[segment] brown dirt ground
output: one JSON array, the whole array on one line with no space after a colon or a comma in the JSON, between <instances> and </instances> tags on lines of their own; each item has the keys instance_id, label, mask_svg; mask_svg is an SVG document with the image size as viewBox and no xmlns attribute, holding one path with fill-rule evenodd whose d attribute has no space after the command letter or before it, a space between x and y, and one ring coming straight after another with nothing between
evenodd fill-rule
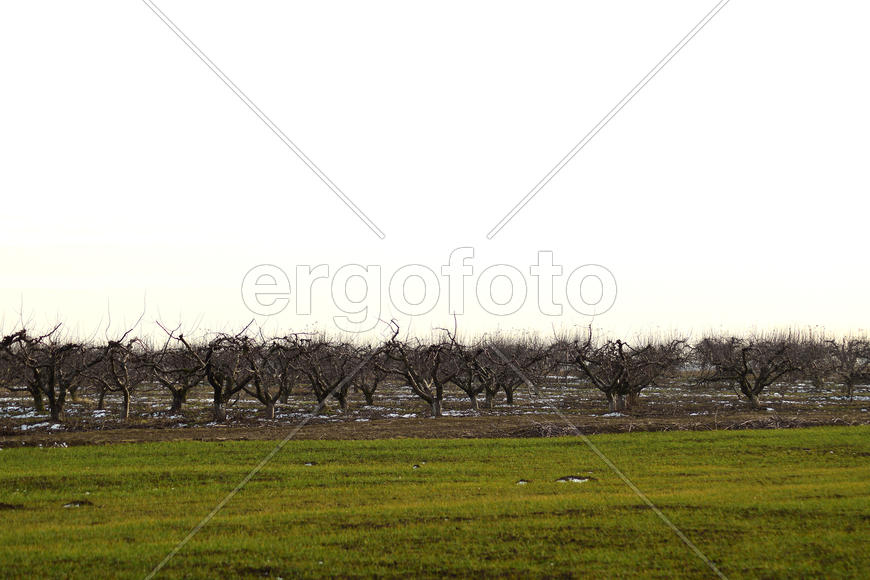
<instances>
[{"instance_id":1,"label":"brown dirt ground","mask_svg":"<svg viewBox=\"0 0 870 580\"><path fill-rule=\"evenodd\" d=\"M777 413L743 412L721 417L654 417L632 416L604 418L572 414L461 417L379 419L360 424L354 421L306 424L294 435L294 439L322 439L353 440L399 438L431 438L540 437L583 434L649 431L789 428L828 425L854 425L870 423L866 413L848 413L842 416L832 416L828 411L782 415ZM282 440L293 432L297 426L228 425L179 428L146 427L142 428L117 428L49 433L42 432L0 436L0 447L79 445L193 440L201 441L254 440Z\"/></svg>"},{"instance_id":2,"label":"brown dirt ground","mask_svg":"<svg viewBox=\"0 0 870 580\"><path fill-rule=\"evenodd\" d=\"M468 438L493 437L540 437L582 434L647 431L786 428L831 425L870 424L870 394L865 386L855 394L855 400L849 400L837 389L819 390L804 384L784 385L771 391L761 409L753 409L722 386L699 389L679 383L644 392L637 408L616 416L608 416L601 393L579 385L552 382L535 394L517 391L515 405L507 406L501 397L493 410L474 411L462 393L453 393L445 402L445 411L454 415L434 419L426 417L425 405L399 387L385 389L376 394L375 406L366 406L359 396L354 396L349 414L343 417L335 408L323 410L308 421L313 402L309 393L301 392L284 405L276 420L261 419L261 406L254 400L237 400L229 411L229 421L221 426L212 423L206 389L192 394L183 413L167 414L168 401L161 391L140 392L130 420L117 420L118 403L112 400L104 411L97 410L94 399L85 395L71 405L63 425L51 426L46 416L33 414L31 401L22 396L0 398L0 448L24 446L57 446L187 440L212 441L239 440L280 440L292 434L294 439Z\"/></svg>"}]
</instances>

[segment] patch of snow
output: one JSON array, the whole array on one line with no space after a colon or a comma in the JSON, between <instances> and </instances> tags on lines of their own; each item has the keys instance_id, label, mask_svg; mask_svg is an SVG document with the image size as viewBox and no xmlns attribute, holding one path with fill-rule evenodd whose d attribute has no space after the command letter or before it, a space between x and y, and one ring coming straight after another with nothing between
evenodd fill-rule
<instances>
[{"instance_id":1,"label":"patch of snow","mask_svg":"<svg viewBox=\"0 0 870 580\"><path fill-rule=\"evenodd\" d=\"M18 415L16 418L20 419L25 418L29 418L44 417L48 415L43 413L41 414L34 410L32 410L28 412L21 415Z\"/></svg>"},{"instance_id":2,"label":"patch of snow","mask_svg":"<svg viewBox=\"0 0 870 580\"><path fill-rule=\"evenodd\" d=\"M26 424L19 427L20 430L24 431L32 429L49 426L52 424L49 422L41 422L43 423L32 424L28 425Z\"/></svg>"},{"instance_id":3,"label":"patch of snow","mask_svg":"<svg viewBox=\"0 0 870 580\"><path fill-rule=\"evenodd\" d=\"M73 501L64 505L63 508L76 508L93 505L90 501L86 500L76 500L78 501Z\"/></svg>"}]
</instances>

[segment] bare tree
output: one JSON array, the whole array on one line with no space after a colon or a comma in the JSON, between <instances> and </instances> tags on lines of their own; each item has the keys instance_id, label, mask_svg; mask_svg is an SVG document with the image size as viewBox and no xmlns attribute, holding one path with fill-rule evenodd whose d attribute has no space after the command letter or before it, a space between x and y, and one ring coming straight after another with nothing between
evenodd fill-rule
<instances>
[{"instance_id":1,"label":"bare tree","mask_svg":"<svg viewBox=\"0 0 870 580\"><path fill-rule=\"evenodd\" d=\"M10 346L10 351L22 370L22 377L31 392L39 392L42 398L48 402L51 421L58 422L62 420L67 397L71 390L77 387L84 373L101 362L101 352L82 342L64 340L60 335L61 326L57 325L47 334L36 336L23 332Z\"/></svg>"},{"instance_id":2,"label":"bare tree","mask_svg":"<svg viewBox=\"0 0 870 580\"><path fill-rule=\"evenodd\" d=\"M629 409L635 405L642 390L651 386L655 386L660 378L670 372L674 371L682 359L685 343L684 339L672 339L666 342L648 340L636 346L630 344L619 339L596 343L590 326L587 336L583 339L577 339L566 345L568 358L593 385L605 395L611 412Z\"/></svg>"},{"instance_id":3,"label":"bare tree","mask_svg":"<svg viewBox=\"0 0 870 580\"><path fill-rule=\"evenodd\" d=\"M26 380L23 359L20 355L20 343L26 336L26 330L21 330L5 336L0 339L0 386L12 392L28 392L33 400L34 408L37 413L43 413L45 409L42 392L37 383Z\"/></svg>"},{"instance_id":4,"label":"bare tree","mask_svg":"<svg viewBox=\"0 0 870 580\"><path fill-rule=\"evenodd\" d=\"M318 403L323 403L330 395L338 401L342 413L346 413L348 409L348 396L355 373L359 370L360 363L353 345L341 342L332 342L324 336L320 336L310 339L299 339L299 356L293 366L307 377Z\"/></svg>"},{"instance_id":5,"label":"bare tree","mask_svg":"<svg viewBox=\"0 0 870 580\"><path fill-rule=\"evenodd\" d=\"M732 337L728 338L714 337L705 337L695 347L695 355L702 368L700 382L725 382L730 384L754 406L759 407L759 397L766 388L775 383L790 376L795 376L803 370L798 342L798 338L791 333L777 333L767 336L751 336L744 338Z\"/></svg>"},{"instance_id":6,"label":"bare tree","mask_svg":"<svg viewBox=\"0 0 870 580\"><path fill-rule=\"evenodd\" d=\"M235 335L220 334L205 345L197 346L190 343L181 333L178 340L196 360L213 392L213 417L216 422L226 422L226 406L234 396L241 392L253 379L246 356L248 350L252 348L252 339L245 335L246 329Z\"/></svg>"},{"instance_id":7,"label":"bare tree","mask_svg":"<svg viewBox=\"0 0 870 580\"><path fill-rule=\"evenodd\" d=\"M828 340L823 336L817 336L809 335L795 345L793 358L798 361L801 368L801 376L809 380L812 385L818 389L824 388L829 381L834 379L833 375L835 363L834 357L836 345L833 341Z\"/></svg>"},{"instance_id":8,"label":"bare tree","mask_svg":"<svg viewBox=\"0 0 870 580\"><path fill-rule=\"evenodd\" d=\"M160 349L156 349L148 353L144 362L144 367L148 371L150 379L156 382L170 393L172 400L169 413L177 413L181 411L189 392L201 384L205 378L205 366L199 353L183 346L176 346L174 336L170 333Z\"/></svg>"},{"instance_id":9,"label":"bare tree","mask_svg":"<svg viewBox=\"0 0 870 580\"><path fill-rule=\"evenodd\" d=\"M825 359L828 363L828 369L834 379L842 385L844 393L853 401L855 385L870 382L870 340L863 337L848 337L837 341L831 340L827 342L829 356Z\"/></svg>"},{"instance_id":10,"label":"bare tree","mask_svg":"<svg viewBox=\"0 0 870 580\"><path fill-rule=\"evenodd\" d=\"M441 329L446 335L449 348L445 351L443 365L446 375L452 377L452 382L469 397L473 410L479 411L479 406L477 398L484 390L484 379L481 373L479 358L483 355L483 348L479 345L468 346L463 344L458 340L456 330L452 331L443 328Z\"/></svg>"},{"instance_id":11,"label":"bare tree","mask_svg":"<svg viewBox=\"0 0 870 580\"><path fill-rule=\"evenodd\" d=\"M474 360L485 391L485 407L493 409L495 397L500 390L504 391L507 405L514 405L514 391L524 384L526 379L536 381L551 364L550 356L557 345L545 345L536 337L511 338L502 336L488 338L484 344L483 352Z\"/></svg>"},{"instance_id":12,"label":"bare tree","mask_svg":"<svg viewBox=\"0 0 870 580\"><path fill-rule=\"evenodd\" d=\"M453 342L452 347L449 351L447 365L452 369L453 383L468 396L473 410L479 411L478 397L485 389L486 383L480 360L484 353L484 349L480 346L467 346Z\"/></svg>"},{"instance_id":13,"label":"bare tree","mask_svg":"<svg viewBox=\"0 0 870 580\"><path fill-rule=\"evenodd\" d=\"M302 373L296 368L296 363L301 355L301 348L296 336L263 341L246 351L246 356L253 379L243 390L265 406L265 419L275 419L275 406L280 399L285 401L294 388L299 383Z\"/></svg>"},{"instance_id":14,"label":"bare tree","mask_svg":"<svg viewBox=\"0 0 870 580\"><path fill-rule=\"evenodd\" d=\"M396 364L393 372L404 379L414 394L418 396L429 405L432 417L441 417L444 391L445 386L456 377L456 368L445 363L452 347L449 342L441 342L429 344L423 344L419 342L409 343L399 340L394 336L387 345L387 354Z\"/></svg>"},{"instance_id":15,"label":"bare tree","mask_svg":"<svg viewBox=\"0 0 870 580\"><path fill-rule=\"evenodd\" d=\"M120 419L125 420L129 418L132 391L146 380L146 368L145 361L147 353L147 349L143 342L137 338L127 340L130 329L120 339L109 341L100 354L98 363L88 369L82 376L99 385L100 391L100 399L99 408L103 408L103 398L107 392L121 393L122 403L120 413Z\"/></svg>"},{"instance_id":16,"label":"bare tree","mask_svg":"<svg viewBox=\"0 0 870 580\"><path fill-rule=\"evenodd\" d=\"M357 358L363 364L351 381L354 390L362 393L365 399L366 404L370 406L374 404L374 394L377 388L389 378L395 372L391 368L392 361L387 355L384 348L366 345L357 350Z\"/></svg>"},{"instance_id":17,"label":"bare tree","mask_svg":"<svg viewBox=\"0 0 870 580\"><path fill-rule=\"evenodd\" d=\"M16 367L13 362L14 360L9 350L12 343L10 336L4 336L0 341L0 388L5 388L13 391L16 375Z\"/></svg>"}]
</instances>

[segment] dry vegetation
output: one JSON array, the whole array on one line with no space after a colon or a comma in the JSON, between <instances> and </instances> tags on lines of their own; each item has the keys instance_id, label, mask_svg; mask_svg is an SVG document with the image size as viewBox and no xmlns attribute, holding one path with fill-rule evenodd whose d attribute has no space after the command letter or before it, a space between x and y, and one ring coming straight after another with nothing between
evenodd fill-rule
<instances>
[{"instance_id":1,"label":"dry vegetation","mask_svg":"<svg viewBox=\"0 0 870 580\"><path fill-rule=\"evenodd\" d=\"M446 329L430 342L399 338L398 327L388 340L372 345L304 333L269 338L247 328L236 334L220 333L194 339L167 329L159 343L134 336L132 330L99 342L65 339L60 326L40 334L21 329L0 339L0 445L178 438L278 438L305 420L301 437L322 438L535 436L573 433L572 423L584 432L685 429L714 429L867 423L870 341L863 337L830 338L797 332L780 332L733 337L708 335L692 342L682 338L631 340L597 338L592 331L548 341L530 337L501 337L464 341Z\"/></svg>"}]
</instances>

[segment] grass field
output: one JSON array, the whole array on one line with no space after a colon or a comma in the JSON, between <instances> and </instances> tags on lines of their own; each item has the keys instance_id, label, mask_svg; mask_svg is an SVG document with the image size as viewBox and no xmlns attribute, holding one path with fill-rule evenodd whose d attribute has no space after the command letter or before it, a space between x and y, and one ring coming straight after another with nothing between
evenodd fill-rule
<instances>
[{"instance_id":1,"label":"grass field","mask_svg":"<svg viewBox=\"0 0 870 580\"><path fill-rule=\"evenodd\" d=\"M712 577L712 573L580 439L579 438L327 441L290 441L167 565L157 577L211 578L215 577L386 576ZM615 434L590 438L729 578L866 577L870 564L870 426L782 430ZM7 577L144 577L276 444L266 441L207 442L184 441L119 445L0 450L0 575ZM590 479L580 484L554 481L568 474Z\"/></svg>"}]
</instances>

